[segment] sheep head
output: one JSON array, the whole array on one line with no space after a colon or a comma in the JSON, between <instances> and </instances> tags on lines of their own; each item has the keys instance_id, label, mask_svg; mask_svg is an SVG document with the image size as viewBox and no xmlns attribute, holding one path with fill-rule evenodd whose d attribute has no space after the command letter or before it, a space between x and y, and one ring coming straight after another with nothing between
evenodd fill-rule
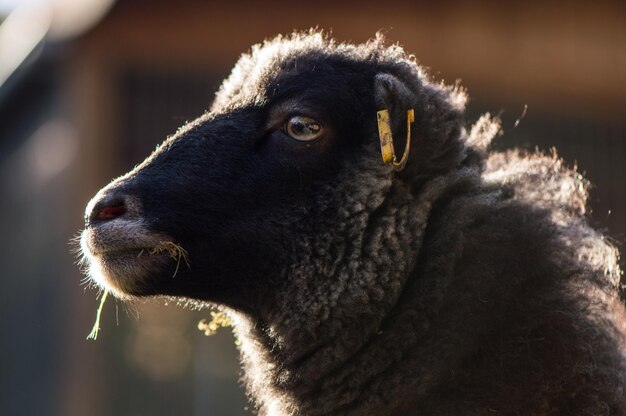
<instances>
[{"instance_id":1,"label":"sheep head","mask_svg":"<svg viewBox=\"0 0 626 416\"><path fill-rule=\"evenodd\" d=\"M369 215L384 203L394 185L407 197L416 192L424 180L453 169L463 157L462 128L463 92L430 83L418 65L397 46L385 47L381 36L363 45L338 44L319 32L274 39L253 47L251 52L242 56L219 91L209 112L179 129L136 168L107 185L89 202L81 243L91 279L120 298L156 295L170 295L211 302L250 312L267 309L300 264L328 261L318 267L327 271L346 254L341 252L347 238L364 240ZM398 155L402 155L406 133L406 115L409 108L415 108L411 153L406 171L397 173L381 162L375 112L388 109ZM310 270L311 283L297 283L320 289L331 284L320 278L321 270Z\"/></svg>"}]
</instances>

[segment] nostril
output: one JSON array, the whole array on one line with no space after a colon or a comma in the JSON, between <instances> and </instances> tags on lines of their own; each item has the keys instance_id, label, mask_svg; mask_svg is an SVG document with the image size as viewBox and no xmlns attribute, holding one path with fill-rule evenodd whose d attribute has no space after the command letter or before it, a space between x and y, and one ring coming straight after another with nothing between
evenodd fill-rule
<instances>
[{"instance_id":1,"label":"nostril","mask_svg":"<svg viewBox=\"0 0 626 416\"><path fill-rule=\"evenodd\" d=\"M117 196L107 197L97 202L93 208L89 217L89 221L108 221L119 217L125 214L127 210L125 198Z\"/></svg>"},{"instance_id":2,"label":"nostril","mask_svg":"<svg viewBox=\"0 0 626 416\"><path fill-rule=\"evenodd\" d=\"M115 206L110 206L102 207L97 213L95 217L96 220L110 220L118 217L122 215L127 211L124 205L117 205Z\"/></svg>"}]
</instances>

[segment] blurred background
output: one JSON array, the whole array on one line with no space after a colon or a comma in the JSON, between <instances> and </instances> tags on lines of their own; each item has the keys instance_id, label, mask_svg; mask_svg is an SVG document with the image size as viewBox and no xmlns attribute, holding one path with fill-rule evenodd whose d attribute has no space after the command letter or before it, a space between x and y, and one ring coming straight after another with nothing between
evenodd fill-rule
<instances>
[{"instance_id":1,"label":"blurred background","mask_svg":"<svg viewBox=\"0 0 626 416\"><path fill-rule=\"evenodd\" d=\"M242 52L267 37L315 26L331 30L337 39L363 43L381 28L392 42L399 42L438 78L450 84L458 80L470 91L469 123L486 111L502 116L504 131L496 146L550 149L553 145L570 164L576 164L595 185L591 193L592 222L622 244L626 233L626 5L620 1L592 2L552 1L529 7L526 1L458 2L363 1L356 3L321 0L300 5L292 1L236 2L140 0L0 0L0 285L0 415L250 415L241 386L234 339L227 329L210 338L196 329L199 319L209 317L209 311L191 311L155 300L128 306L109 301L105 306L98 341L85 341L93 323L98 303L95 290L85 289L68 242L82 227L84 205L98 189L139 162L175 128L201 114L209 106L219 84Z\"/></svg>"}]
</instances>

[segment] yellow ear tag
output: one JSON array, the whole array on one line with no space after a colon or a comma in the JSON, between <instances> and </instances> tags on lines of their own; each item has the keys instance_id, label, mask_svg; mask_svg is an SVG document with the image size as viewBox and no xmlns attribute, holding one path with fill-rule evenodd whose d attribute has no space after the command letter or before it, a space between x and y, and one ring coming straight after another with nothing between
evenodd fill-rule
<instances>
[{"instance_id":1,"label":"yellow ear tag","mask_svg":"<svg viewBox=\"0 0 626 416\"><path fill-rule=\"evenodd\" d=\"M414 110L410 108L407 112L407 138L404 153L399 162L395 155L393 140L390 123L389 111L385 109L377 112L377 117L379 134L383 164L391 163L396 171L401 171L405 166L408 160L408 156L410 151L410 144L411 132L410 127L414 120Z\"/></svg>"}]
</instances>

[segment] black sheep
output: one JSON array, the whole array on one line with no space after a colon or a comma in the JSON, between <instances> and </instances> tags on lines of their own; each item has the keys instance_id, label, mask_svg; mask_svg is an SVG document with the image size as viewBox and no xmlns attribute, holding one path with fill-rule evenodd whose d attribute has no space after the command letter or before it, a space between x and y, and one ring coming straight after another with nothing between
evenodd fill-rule
<instances>
[{"instance_id":1,"label":"black sheep","mask_svg":"<svg viewBox=\"0 0 626 416\"><path fill-rule=\"evenodd\" d=\"M248 392L262 415L626 415L626 313L619 294L618 252L601 234L588 226L585 217L587 181L555 157L517 152L489 153L486 148L499 126L485 116L468 133L464 128L464 91L434 83L399 46L385 46L381 36L362 45L339 44L317 31L264 42L240 58L208 113L180 129L139 166L102 189L89 204L81 243L92 280L121 299L157 295L189 299L203 305L217 305L232 318L238 336ZM388 109L398 160L405 147L408 109L414 109L409 158L404 171L382 163L376 113Z\"/></svg>"}]
</instances>

